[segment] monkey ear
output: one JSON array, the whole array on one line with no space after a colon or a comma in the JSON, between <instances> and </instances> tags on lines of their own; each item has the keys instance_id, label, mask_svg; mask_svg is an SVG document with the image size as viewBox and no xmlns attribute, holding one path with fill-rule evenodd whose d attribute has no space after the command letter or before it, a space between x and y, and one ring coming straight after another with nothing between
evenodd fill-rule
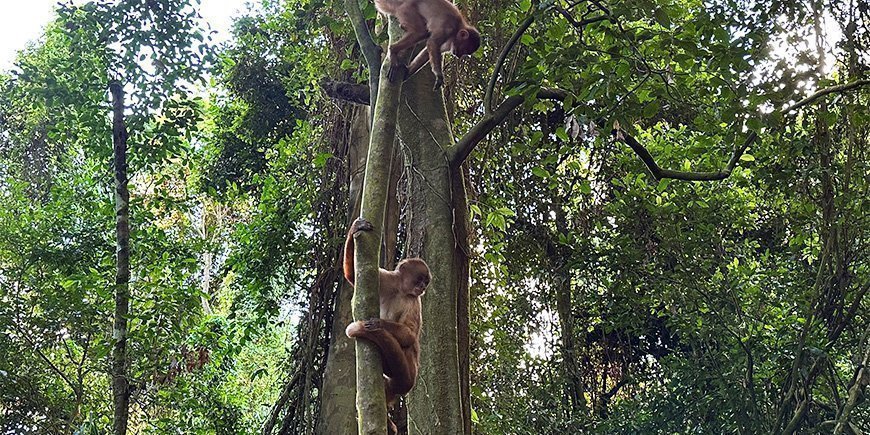
<instances>
[{"instance_id":1,"label":"monkey ear","mask_svg":"<svg viewBox=\"0 0 870 435\"><path fill-rule=\"evenodd\" d=\"M456 37L460 40L464 40L469 38L469 33L467 29L460 29L457 33Z\"/></svg>"}]
</instances>

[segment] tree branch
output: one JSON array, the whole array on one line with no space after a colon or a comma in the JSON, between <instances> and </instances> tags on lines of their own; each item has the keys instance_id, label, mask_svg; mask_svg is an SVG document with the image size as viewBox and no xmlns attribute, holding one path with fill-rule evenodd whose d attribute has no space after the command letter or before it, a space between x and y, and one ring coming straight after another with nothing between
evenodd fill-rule
<instances>
[{"instance_id":1,"label":"tree branch","mask_svg":"<svg viewBox=\"0 0 870 435\"><path fill-rule=\"evenodd\" d=\"M378 90L380 73L381 53L381 48L374 42L365 19L360 8L358 0L345 0L345 8L354 30L357 40L362 52L368 68L370 93L372 97L369 101L376 101Z\"/></svg>"},{"instance_id":2,"label":"tree branch","mask_svg":"<svg viewBox=\"0 0 870 435\"><path fill-rule=\"evenodd\" d=\"M364 85L345 82L333 81L323 81L320 85L324 92L331 98L362 105L370 105L370 88Z\"/></svg>"},{"instance_id":3,"label":"tree branch","mask_svg":"<svg viewBox=\"0 0 870 435\"><path fill-rule=\"evenodd\" d=\"M455 167L462 164L477 145L481 141L498 125L518 107L526 100L522 95L514 95L504 100L495 111L486 114L467 132L458 140L455 146L450 153L450 158L451 164ZM559 89L551 88L541 88L537 94L537 98L563 101L567 97L568 92Z\"/></svg>"},{"instance_id":4,"label":"tree branch","mask_svg":"<svg viewBox=\"0 0 870 435\"><path fill-rule=\"evenodd\" d=\"M844 92L850 90L861 87L866 85L870 85L870 79L866 79L864 80L859 80L849 83L825 88L816 92L792 105L787 107L780 112L785 113L791 112L812 103L822 97L832 93Z\"/></svg>"},{"instance_id":5,"label":"tree branch","mask_svg":"<svg viewBox=\"0 0 870 435\"><path fill-rule=\"evenodd\" d=\"M712 172L675 171L659 167L655 160L646 148L642 145L633 137L619 127L618 123L615 123L614 128L611 133L615 140L627 144L642 161L657 180L668 178L689 181L712 181L721 180L729 177L736 166L745 150L758 138L756 132L750 132L743 144L735 148L734 152L724 170Z\"/></svg>"},{"instance_id":6,"label":"tree branch","mask_svg":"<svg viewBox=\"0 0 870 435\"><path fill-rule=\"evenodd\" d=\"M617 122L611 132L615 140L627 144L644 163L656 179L668 178L689 181L712 181L721 180L729 177L745 151L757 138L757 134L751 131L743 145L736 147L730 160L723 170L712 172L676 171L659 167L655 160L646 148L624 130L620 129ZM781 113L788 113L811 103L828 94L847 91L870 84L870 80L859 80L851 83L829 87L818 91L781 111Z\"/></svg>"},{"instance_id":7,"label":"tree branch","mask_svg":"<svg viewBox=\"0 0 870 435\"><path fill-rule=\"evenodd\" d=\"M492 114L492 101L494 89L498 78L503 68L507 57L524 33L531 25L534 21L536 17L534 12L523 21L508 41L502 50L495 65L484 95L484 105L485 117ZM501 109L504 103L498 108Z\"/></svg>"}]
</instances>

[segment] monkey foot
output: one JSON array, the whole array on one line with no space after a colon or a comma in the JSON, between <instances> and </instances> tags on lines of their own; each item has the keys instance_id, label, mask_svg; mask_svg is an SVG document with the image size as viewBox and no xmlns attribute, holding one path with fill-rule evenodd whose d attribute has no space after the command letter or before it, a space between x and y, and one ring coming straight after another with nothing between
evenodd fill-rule
<instances>
[{"instance_id":1,"label":"monkey foot","mask_svg":"<svg viewBox=\"0 0 870 435\"><path fill-rule=\"evenodd\" d=\"M391 83L395 83L397 81L402 82L407 78L408 72L407 66L402 64L395 65L391 65L388 74L388 78Z\"/></svg>"},{"instance_id":2,"label":"monkey foot","mask_svg":"<svg viewBox=\"0 0 870 435\"><path fill-rule=\"evenodd\" d=\"M365 321L364 322L364 327L366 331L372 331L381 329L380 319L369 319Z\"/></svg>"},{"instance_id":3,"label":"monkey foot","mask_svg":"<svg viewBox=\"0 0 870 435\"><path fill-rule=\"evenodd\" d=\"M353 222L351 232L355 234L361 231L372 231L374 228L371 222L368 221L361 217L359 217Z\"/></svg>"},{"instance_id":4,"label":"monkey foot","mask_svg":"<svg viewBox=\"0 0 870 435\"><path fill-rule=\"evenodd\" d=\"M444 80L443 76L439 75L436 75L434 84L433 89L437 91L443 84Z\"/></svg>"},{"instance_id":5,"label":"monkey foot","mask_svg":"<svg viewBox=\"0 0 870 435\"><path fill-rule=\"evenodd\" d=\"M346 335L350 338L354 338L362 336L366 332L373 331L381 329L380 323L380 319L369 319L364 321L355 321L348 325L345 331Z\"/></svg>"}]
</instances>

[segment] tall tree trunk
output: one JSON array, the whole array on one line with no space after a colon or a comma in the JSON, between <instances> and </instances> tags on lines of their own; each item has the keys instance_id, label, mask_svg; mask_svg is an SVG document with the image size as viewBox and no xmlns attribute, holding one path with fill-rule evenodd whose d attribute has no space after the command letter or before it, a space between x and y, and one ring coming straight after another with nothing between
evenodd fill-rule
<instances>
[{"instance_id":1,"label":"tall tree trunk","mask_svg":"<svg viewBox=\"0 0 870 435\"><path fill-rule=\"evenodd\" d=\"M423 325L421 337L420 369L418 383L408 396L409 434L465 434L468 429L467 393L463 392L460 362L467 346L467 299L468 283L466 191L461 168L451 166L445 150L454 143L441 92L432 92L433 75L425 70L405 83L399 118L402 142L408 146L404 160L409 202L407 216L409 255L422 257L429 264L433 279L423 299Z\"/></svg>"},{"instance_id":2,"label":"tall tree trunk","mask_svg":"<svg viewBox=\"0 0 870 435\"><path fill-rule=\"evenodd\" d=\"M356 388L355 357L354 342L344 334L345 327L353 320L351 312L353 289L343 278L335 304L330 346L324 373L323 390L320 418L317 433L325 435L356 435L357 429L355 404ZM365 159L370 133L369 127L370 123L368 107L357 106L352 108L353 112L348 141L348 163L349 185L348 200L349 204L348 225L360 214L360 207ZM336 248L343 253L343 245Z\"/></svg>"},{"instance_id":3,"label":"tall tree trunk","mask_svg":"<svg viewBox=\"0 0 870 435\"><path fill-rule=\"evenodd\" d=\"M113 435L124 435L127 431L130 392L127 374L128 365L126 353L127 335L127 321L130 295L129 288L130 269L129 258L129 240L130 236L129 219L129 197L127 167L127 133L124 116L124 92L120 82L112 81L109 86L113 101L113 155L115 194L117 266L115 284L115 307L113 331L112 374L112 386L114 402Z\"/></svg>"},{"instance_id":4,"label":"tall tree trunk","mask_svg":"<svg viewBox=\"0 0 870 435\"><path fill-rule=\"evenodd\" d=\"M396 120L402 86L401 82L391 83L387 78L389 57L383 62L378 97L373 114L372 133L366 160L366 166L360 214L372 224L374 230L357 233L355 247L355 287L352 310L355 321L379 317L379 263L384 221L396 131ZM355 340L356 354L357 396L358 427L360 435L381 435L385 433L387 419L382 362L377 347L367 340ZM398 23L395 19L390 19L390 36L392 42L399 36Z\"/></svg>"}]
</instances>

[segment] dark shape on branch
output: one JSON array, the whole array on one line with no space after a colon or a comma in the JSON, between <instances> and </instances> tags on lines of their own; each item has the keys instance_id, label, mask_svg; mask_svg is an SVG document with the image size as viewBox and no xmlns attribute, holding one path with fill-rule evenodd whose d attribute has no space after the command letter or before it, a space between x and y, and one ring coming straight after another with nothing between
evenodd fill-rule
<instances>
[{"instance_id":1,"label":"dark shape on branch","mask_svg":"<svg viewBox=\"0 0 870 435\"><path fill-rule=\"evenodd\" d=\"M370 91L368 86L359 84L354 84L345 82L333 81L323 81L321 86L325 93L331 98L342 100L361 105L370 105Z\"/></svg>"}]
</instances>

